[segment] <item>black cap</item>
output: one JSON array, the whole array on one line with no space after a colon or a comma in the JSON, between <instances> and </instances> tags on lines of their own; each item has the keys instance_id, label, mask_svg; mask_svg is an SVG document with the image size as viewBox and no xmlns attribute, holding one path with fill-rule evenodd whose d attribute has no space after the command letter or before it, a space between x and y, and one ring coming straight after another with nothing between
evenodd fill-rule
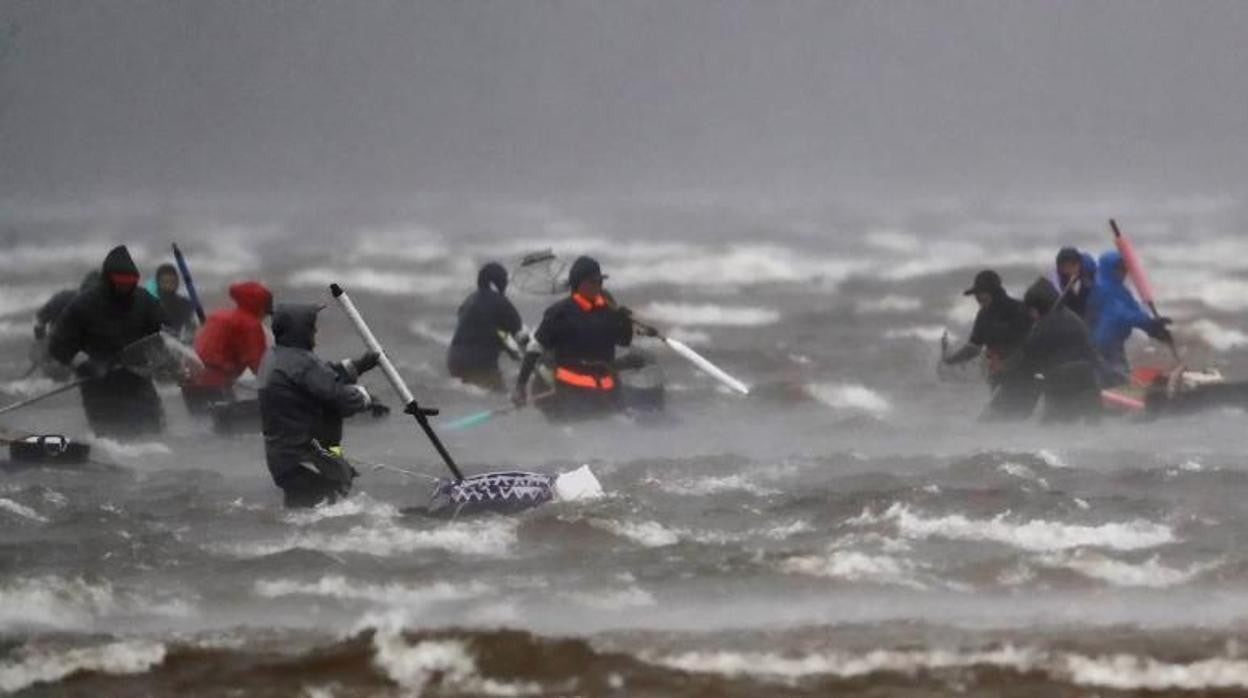
<instances>
[{"instance_id":1,"label":"black cap","mask_svg":"<svg viewBox=\"0 0 1248 698\"><path fill-rule=\"evenodd\" d=\"M598 280L609 278L602 273L600 265L595 259L587 256L581 256L574 261L569 272L569 288L575 290L584 280L597 278Z\"/></svg>"},{"instance_id":2,"label":"black cap","mask_svg":"<svg viewBox=\"0 0 1248 698\"><path fill-rule=\"evenodd\" d=\"M994 271L990 270L985 270L980 272L975 276L972 287L965 291L963 295L970 296L979 293L984 293L995 294L1003 290L1003 283L1000 276Z\"/></svg>"},{"instance_id":3,"label":"black cap","mask_svg":"<svg viewBox=\"0 0 1248 698\"><path fill-rule=\"evenodd\" d=\"M1064 263L1077 263L1082 265L1082 256L1078 249L1074 247L1067 246L1062 248L1057 255L1056 262L1059 267Z\"/></svg>"}]
</instances>

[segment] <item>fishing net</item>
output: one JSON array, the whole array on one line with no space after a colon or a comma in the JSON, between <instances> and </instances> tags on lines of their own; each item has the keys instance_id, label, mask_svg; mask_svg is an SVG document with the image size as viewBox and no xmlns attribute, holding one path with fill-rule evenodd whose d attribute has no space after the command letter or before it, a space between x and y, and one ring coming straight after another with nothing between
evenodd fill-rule
<instances>
[{"instance_id":1,"label":"fishing net","mask_svg":"<svg viewBox=\"0 0 1248 698\"><path fill-rule=\"evenodd\" d=\"M430 514L449 517L482 513L514 513L541 505L554 499L555 476L523 471L500 471L468 477L458 482L450 480L439 480L434 490L428 510Z\"/></svg>"},{"instance_id":2,"label":"fishing net","mask_svg":"<svg viewBox=\"0 0 1248 698\"><path fill-rule=\"evenodd\" d=\"M129 345L123 349L119 358L122 365L131 372L165 382L182 382L192 377L198 370L202 370L203 364L193 349L183 344L170 334L159 332L148 336Z\"/></svg>"},{"instance_id":3,"label":"fishing net","mask_svg":"<svg viewBox=\"0 0 1248 698\"><path fill-rule=\"evenodd\" d=\"M567 291L567 272L570 262L547 249L526 254L513 262L509 271L511 287L517 288L523 292L536 295L561 295Z\"/></svg>"}]
</instances>

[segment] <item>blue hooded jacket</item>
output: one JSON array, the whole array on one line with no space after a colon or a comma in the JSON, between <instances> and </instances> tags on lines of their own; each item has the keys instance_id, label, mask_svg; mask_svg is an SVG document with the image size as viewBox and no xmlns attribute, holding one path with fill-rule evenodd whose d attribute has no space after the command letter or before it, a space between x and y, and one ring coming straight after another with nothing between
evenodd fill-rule
<instances>
[{"instance_id":1,"label":"blue hooded jacket","mask_svg":"<svg viewBox=\"0 0 1248 698\"><path fill-rule=\"evenodd\" d=\"M1154 322L1114 270L1122 263L1122 257L1118 251L1114 250L1101 254L1096 284L1090 297L1088 311L1093 343L1104 361L1115 367L1126 369L1125 344L1133 329L1149 330Z\"/></svg>"}]
</instances>

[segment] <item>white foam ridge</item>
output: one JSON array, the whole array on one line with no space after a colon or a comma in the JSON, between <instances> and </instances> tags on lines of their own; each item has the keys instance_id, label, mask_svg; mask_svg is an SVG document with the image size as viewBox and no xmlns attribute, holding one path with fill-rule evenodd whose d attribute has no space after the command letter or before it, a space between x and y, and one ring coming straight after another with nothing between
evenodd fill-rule
<instances>
[{"instance_id":1,"label":"white foam ridge","mask_svg":"<svg viewBox=\"0 0 1248 698\"><path fill-rule=\"evenodd\" d=\"M214 544L207 547L210 551L242 558L261 557L298 549L316 550L331 553L353 553L384 557L407 554L423 550L443 550L462 555L497 557L508 555L516 540L517 520L499 519L439 524L429 529L418 529L389 520L380 520L339 532L324 532L313 530L299 530L277 541Z\"/></svg>"},{"instance_id":2,"label":"white foam ridge","mask_svg":"<svg viewBox=\"0 0 1248 698\"><path fill-rule=\"evenodd\" d=\"M332 283L338 283L350 291L355 290L387 295L437 295L461 289L464 283L460 276L431 274L426 271L395 271L364 267L335 268L327 267L313 267L292 273L286 280L291 287L326 289Z\"/></svg>"},{"instance_id":3,"label":"white foam ridge","mask_svg":"<svg viewBox=\"0 0 1248 698\"><path fill-rule=\"evenodd\" d=\"M92 443L115 457L128 458L139 458L156 455L170 455L173 451L164 443L155 441L147 442L120 442L110 438L98 436L92 439Z\"/></svg>"},{"instance_id":4,"label":"white foam ridge","mask_svg":"<svg viewBox=\"0 0 1248 698\"><path fill-rule=\"evenodd\" d=\"M5 498L0 498L0 512L6 512L25 519L39 523L46 523L50 520L31 508L9 499Z\"/></svg>"},{"instance_id":5,"label":"white foam ridge","mask_svg":"<svg viewBox=\"0 0 1248 698\"><path fill-rule=\"evenodd\" d=\"M711 344L713 340L710 334L706 332L698 330L693 330L677 326L669 329L666 334L670 338L684 343L691 346L707 346Z\"/></svg>"},{"instance_id":6,"label":"white foam ridge","mask_svg":"<svg viewBox=\"0 0 1248 698\"><path fill-rule=\"evenodd\" d=\"M778 495L778 491L761 486L749 478L740 474L719 476L709 476L669 482L654 481L661 485L664 492L685 496L708 496L730 492L743 492L759 496Z\"/></svg>"},{"instance_id":7,"label":"white foam ridge","mask_svg":"<svg viewBox=\"0 0 1248 698\"><path fill-rule=\"evenodd\" d=\"M664 547L678 544L681 540L681 536L677 531L668 528L657 522L651 521L622 521L611 519L592 519L588 522L593 526L629 540L648 548Z\"/></svg>"},{"instance_id":8,"label":"white foam ridge","mask_svg":"<svg viewBox=\"0 0 1248 698\"><path fill-rule=\"evenodd\" d=\"M32 314L40 308L60 288L45 286L30 286L0 285L0 317L5 317L26 314ZM28 327L27 331L33 336L33 330ZM7 255L0 258L7 259ZM33 321L30 327L33 328Z\"/></svg>"},{"instance_id":9,"label":"white foam ridge","mask_svg":"<svg viewBox=\"0 0 1248 698\"><path fill-rule=\"evenodd\" d=\"M838 384L814 384L807 387L811 395L820 402L834 409L866 413L879 418L892 411L892 404L876 391L860 384L840 383Z\"/></svg>"},{"instance_id":10,"label":"white foam ridge","mask_svg":"<svg viewBox=\"0 0 1248 698\"><path fill-rule=\"evenodd\" d=\"M855 301L854 306L855 313L861 315L888 314L903 314L919 311L923 305L921 299L907 296L889 294L880 297Z\"/></svg>"},{"instance_id":11,"label":"white foam ridge","mask_svg":"<svg viewBox=\"0 0 1248 698\"><path fill-rule=\"evenodd\" d=\"M1156 555L1141 563L1132 563L1112 558L1099 553L1083 550L1073 552L1049 555L1041 558L1041 564L1050 567L1070 569L1087 577L1108 583L1117 587L1154 588L1166 588L1185 584L1215 567L1219 563L1199 564L1186 569L1180 569L1164 565Z\"/></svg>"},{"instance_id":12,"label":"white foam ridge","mask_svg":"<svg viewBox=\"0 0 1248 698\"><path fill-rule=\"evenodd\" d=\"M107 583L90 583L80 578L71 580L50 576L9 581L0 587L0 631L34 627L63 630L91 628L96 618L116 613L120 605L111 585Z\"/></svg>"},{"instance_id":13,"label":"white foam ridge","mask_svg":"<svg viewBox=\"0 0 1248 698\"><path fill-rule=\"evenodd\" d=\"M655 606L657 602L653 594L640 587L634 585L618 589L606 589L590 591L571 592L567 597L579 605L600 610L613 611L618 611Z\"/></svg>"},{"instance_id":14,"label":"white foam ridge","mask_svg":"<svg viewBox=\"0 0 1248 698\"><path fill-rule=\"evenodd\" d=\"M666 324L688 326L756 327L774 324L780 320L781 314L776 310L764 307L742 306L727 306L708 303L695 303L653 302L638 311L639 315L650 321Z\"/></svg>"},{"instance_id":15,"label":"white foam ridge","mask_svg":"<svg viewBox=\"0 0 1248 698\"><path fill-rule=\"evenodd\" d=\"M94 672L115 675L138 674L146 673L165 660L166 648L162 643L140 640L125 640L97 646L76 648L60 651L20 650L18 659L0 664L0 693L10 693L43 683L55 683L76 672Z\"/></svg>"},{"instance_id":16,"label":"white foam ridge","mask_svg":"<svg viewBox=\"0 0 1248 698\"><path fill-rule=\"evenodd\" d=\"M283 517L290 523L306 526L315 524L324 520L348 517L363 516L375 519L393 519L400 516L400 512L394 505L376 500L364 492L355 496L330 504L321 504L314 508L287 512Z\"/></svg>"},{"instance_id":17,"label":"white foam ridge","mask_svg":"<svg viewBox=\"0 0 1248 698\"><path fill-rule=\"evenodd\" d=\"M894 503L882 514L876 515L868 510L850 522L856 525L893 524L901 535L916 539L937 538L993 542L1033 551L1056 551L1087 547L1098 547L1122 550L1147 549L1177 541L1172 529L1164 525L1137 519L1125 522L1110 522L1097 525L1065 523L1040 519L1011 521L1009 511L988 519L974 519L961 514L930 517L914 512L907 504Z\"/></svg>"},{"instance_id":18,"label":"white foam ridge","mask_svg":"<svg viewBox=\"0 0 1248 698\"><path fill-rule=\"evenodd\" d=\"M1187 329L1215 350L1224 352L1243 347L1248 345L1248 334L1238 330L1225 327L1209 319L1199 319L1189 325Z\"/></svg>"},{"instance_id":19,"label":"white foam ridge","mask_svg":"<svg viewBox=\"0 0 1248 698\"><path fill-rule=\"evenodd\" d=\"M778 245L736 244L721 248L702 248L695 257L665 255L650 259L626 260L619 264L608 257L603 260L613 287L624 288L655 284L686 285L753 285L771 283L794 283L820 281L830 284L838 284L854 273L868 269L869 265L862 261L828 257L824 258Z\"/></svg>"},{"instance_id":20,"label":"white foam ridge","mask_svg":"<svg viewBox=\"0 0 1248 698\"><path fill-rule=\"evenodd\" d=\"M813 555L792 557L780 562L780 572L827 578L839 579L852 582L869 582L916 588L926 587L917 578L915 565L907 560L884 554L875 555L853 550L833 550L827 556Z\"/></svg>"},{"instance_id":21,"label":"white foam ridge","mask_svg":"<svg viewBox=\"0 0 1248 698\"><path fill-rule=\"evenodd\" d=\"M944 325L915 325L913 326L887 329L882 336L886 339L893 340L909 339L927 343L933 343L939 341L948 331Z\"/></svg>"},{"instance_id":22,"label":"white foam ridge","mask_svg":"<svg viewBox=\"0 0 1248 698\"><path fill-rule=\"evenodd\" d=\"M424 640L413 645L408 643L399 632L392 630L379 630L374 636L374 664L389 678L412 695L421 695L431 680L437 677L439 689L452 689L457 693L494 696L514 696L539 695L543 693L542 685L534 683L506 683L482 677L478 674L475 657L465 642L457 640Z\"/></svg>"},{"instance_id":23,"label":"white foam ridge","mask_svg":"<svg viewBox=\"0 0 1248 698\"><path fill-rule=\"evenodd\" d=\"M738 676L746 675L793 680L822 675L852 678L880 673L915 674L920 672L981 667L990 667L1020 672L1042 672L1051 678L1083 686L1120 690L1204 690L1248 688L1248 661L1227 657L1216 657L1185 664L1163 662L1153 658L1126 654L1091 656L1007 645L998 649L976 651L934 650L875 650L863 653L829 652L798 655L758 652L702 651L652 658L654 663L690 672Z\"/></svg>"},{"instance_id":24,"label":"white foam ridge","mask_svg":"<svg viewBox=\"0 0 1248 698\"><path fill-rule=\"evenodd\" d=\"M388 607L421 608L435 603L481 597L491 592L492 588L481 582L458 584L439 582L424 586L409 586L396 583L380 584L368 583L338 575L322 577L313 582L285 579L258 580L255 584L255 594L265 598L280 598L294 596L310 596L330 598L348 601L361 601Z\"/></svg>"},{"instance_id":25,"label":"white foam ridge","mask_svg":"<svg viewBox=\"0 0 1248 698\"><path fill-rule=\"evenodd\" d=\"M434 328L431 324L423 320L418 320L412 322L409 326L409 331L415 336L431 341L436 344L443 347L449 347L453 338L453 331Z\"/></svg>"}]
</instances>

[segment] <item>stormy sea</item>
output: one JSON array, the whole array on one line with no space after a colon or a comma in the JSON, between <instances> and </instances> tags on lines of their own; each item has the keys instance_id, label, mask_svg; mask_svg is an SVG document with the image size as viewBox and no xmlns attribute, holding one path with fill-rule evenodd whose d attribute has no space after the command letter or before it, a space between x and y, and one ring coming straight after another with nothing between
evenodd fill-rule
<instances>
[{"instance_id":1,"label":"stormy sea","mask_svg":"<svg viewBox=\"0 0 1248 698\"><path fill-rule=\"evenodd\" d=\"M1016 296L1069 244L1098 253L1112 246L1106 219L1115 215L1136 243L1190 365L1248 379L1248 212L1233 199L1027 203L989 207L938 200L901 207L771 206L691 200L466 205L420 200L373 215L203 203L171 210L129 203L9 209L0 260L0 393L7 404L56 386L49 378L26 374L33 313L52 292L75 285L114 244L127 243L147 275L180 243L208 308L224 307L227 283L254 277L271 285L279 299L324 302L318 351L331 359L359 355L364 347L326 290L335 281L346 287L422 403L442 409L434 425L508 401L449 379L443 364L456 310L486 260L512 264L532 250L598 256L617 299L753 387L748 398L727 390L654 340L638 339L665 373L666 410L562 426L527 408L442 437L468 473L511 468L558 474L588 465L606 490L602 498L554 503L517 515L435 520L411 515L445 471L421 432L404 416L349 421L344 448L363 473L350 499L309 511L285 511L265 468L260 435L216 436L207 421L189 416L174 385L162 385L168 431L158 439L124 442L91 437L76 393L62 395L3 417L7 434L63 434L93 444L92 462L77 466L0 465L0 692L28 696L753 696L790 695L932 696L1241 695L1247 690L1248 548L1248 435L1242 411L1224 410L1154 421L1109 416L1098 426L980 423L988 391L976 368L941 378L935 371L940 337L965 338L976 307L962 292L980 268L995 266ZM1140 336L1130 344L1137 365L1171 366L1170 354ZM531 328L555 297L510 290ZM366 386L394 407L398 401L377 371Z\"/></svg>"}]
</instances>

